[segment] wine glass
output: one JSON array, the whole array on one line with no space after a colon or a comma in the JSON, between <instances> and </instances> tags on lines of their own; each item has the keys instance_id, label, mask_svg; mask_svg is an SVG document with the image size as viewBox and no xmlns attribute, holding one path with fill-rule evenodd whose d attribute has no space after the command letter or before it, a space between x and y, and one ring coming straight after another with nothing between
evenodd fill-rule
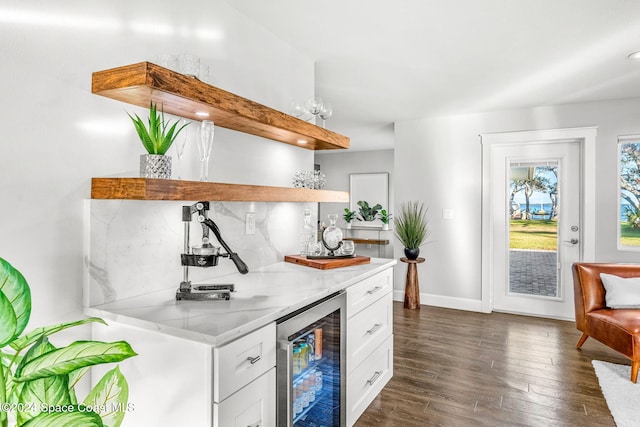
<instances>
[{"instance_id":1,"label":"wine glass","mask_svg":"<svg viewBox=\"0 0 640 427\"><path fill-rule=\"evenodd\" d=\"M333 112L331 104L324 102L326 103L323 103L319 113L320 118L322 119L322 127L325 128L325 121L331 117Z\"/></svg>"},{"instance_id":2,"label":"wine glass","mask_svg":"<svg viewBox=\"0 0 640 427\"><path fill-rule=\"evenodd\" d=\"M295 117L300 118L306 114L307 112L304 105L301 104L295 101L292 101L291 108L292 113Z\"/></svg>"},{"instance_id":3,"label":"wine glass","mask_svg":"<svg viewBox=\"0 0 640 427\"><path fill-rule=\"evenodd\" d=\"M185 150L188 139L188 126L185 126L191 123L186 119L181 119L179 124L177 127L178 129L182 128L182 134L178 137L174 143L177 159L178 179L182 179L182 159L184 155Z\"/></svg>"},{"instance_id":4,"label":"wine glass","mask_svg":"<svg viewBox=\"0 0 640 427\"><path fill-rule=\"evenodd\" d=\"M210 120L204 120L201 124L199 139L199 149L201 165L200 174L200 181L208 181L209 164L209 160L213 142L214 134L214 122Z\"/></svg>"},{"instance_id":5,"label":"wine glass","mask_svg":"<svg viewBox=\"0 0 640 427\"><path fill-rule=\"evenodd\" d=\"M305 104L306 110L314 116L317 116L320 112L322 108L323 102L321 98L317 97L308 98Z\"/></svg>"}]
</instances>

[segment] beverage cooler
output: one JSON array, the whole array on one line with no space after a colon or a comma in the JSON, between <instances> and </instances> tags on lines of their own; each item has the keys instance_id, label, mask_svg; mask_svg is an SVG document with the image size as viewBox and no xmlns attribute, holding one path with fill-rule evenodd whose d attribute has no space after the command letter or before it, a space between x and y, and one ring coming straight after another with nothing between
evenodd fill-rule
<instances>
[{"instance_id":1,"label":"beverage cooler","mask_svg":"<svg viewBox=\"0 0 640 427\"><path fill-rule=\"evenodd\" d=\"M278 352L277 357L277 426L314 427L337 427L345 425L345 313L346 297L344 293L337 293L281 319L277 323Z\"/></svg>"}]
</instances>

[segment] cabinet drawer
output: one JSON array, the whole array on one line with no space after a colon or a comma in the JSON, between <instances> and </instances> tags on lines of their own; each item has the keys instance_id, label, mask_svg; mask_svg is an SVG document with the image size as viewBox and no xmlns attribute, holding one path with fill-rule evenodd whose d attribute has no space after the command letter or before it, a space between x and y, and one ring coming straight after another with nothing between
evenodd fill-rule
<instances>
[{"instance_id":1,"label":"cabinet drawer","mask_svg":"<svg viewBox=\"0 0 640 427\"><path fill-rule=\"evenodd\" d=\"M347 316L351 317L372 303L393 290L393 268L388 269L347 288Z\"/></svg>"},{"instance_id":2,"label":"cabinet drawer","mask_svg":"<svg viewBox=\"0 0 640 427\"><path fill-rule=\"evenodd\" d=\"M276 365L276 327L274 322L262 328L219 348L214 348L213 363L213 400L218 404L236 391L264 373Z\"/></svg>"},{"instance_id":3,"label":"cabinet drawer","mask_svg":"<svg viewBox=\"0 0 640 427\"><path fill-rule=\"evenodd\" d=\"M392 293L388 293L381 298L352 317L347 320L347 372L349 372L359 365L372 352L392 333L393 325L393 305Z\"/></svg>"},{"instance_id":4,"label":"cabinet drawer","mask_svg":"<svg viewBox=\"0 0 640 427\"><path fill-rule=\"evenodd\" d=\"M347 385L347 425L353 425L364 411L388 382L393 375L393 334L385 340L381 346L376 349L374 353L355 369L352 373L348 374Z\"/></svg>"},{"instance_id":5,"label":"cabinet drawer","mask_svg":"<svg viewBox=\"0 0 640 427\"><path fill-rule=\"evenodd\" d=\"M220 403L213 403L213 427L275 427L276 423L276 375L275 368L271 368L266 374L264 374Z\"/></svg>"}]
</instances>

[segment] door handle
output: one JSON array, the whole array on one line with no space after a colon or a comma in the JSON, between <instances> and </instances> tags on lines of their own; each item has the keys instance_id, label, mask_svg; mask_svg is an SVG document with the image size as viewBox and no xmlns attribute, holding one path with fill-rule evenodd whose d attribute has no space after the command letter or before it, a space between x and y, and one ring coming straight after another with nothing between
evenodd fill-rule
<instances>
[{"instance_id":1,"label":"door handle","mask_svg":"<svg viewBox=\"0 0 640 427\"><path fill-rule=\"evenodd\" d=\"M578 243L580 241L576 238L571 238L573 239L563 241L566 243L569 243L574 245Z\"/></svg>"}]
</instances>

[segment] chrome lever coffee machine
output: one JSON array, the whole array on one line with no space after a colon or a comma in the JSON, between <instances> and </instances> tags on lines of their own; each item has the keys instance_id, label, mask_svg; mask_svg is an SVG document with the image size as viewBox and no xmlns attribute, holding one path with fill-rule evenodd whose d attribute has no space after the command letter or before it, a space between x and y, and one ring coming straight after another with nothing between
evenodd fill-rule
<instances>
[{"instance_id":1,"label":"chrome lever coffee machine","mask_svg":"<svg viewBox=\"0 0 640 427\"><path fill-rule=\"evenodd\" d=\"M183 279L176 293L176 300L230 300L230 294L234 289L234 284L206 284L192 286L189 276L189 267L196 267L203 268L216 266L220 257L230 258L234 263L241 274L248 274L248 268L237 253L233 252L223 239L217 225L208 217L209 203L201 201L189 206L182 206L182 220L184 224L184 251L181 255L181 263L183 267ZM190 224L194 216L202 227L202 245L190 246ZM209 236L210 230L227 253L221 253L220 248L211 244Z\"/></svg>"}]
</instances>

